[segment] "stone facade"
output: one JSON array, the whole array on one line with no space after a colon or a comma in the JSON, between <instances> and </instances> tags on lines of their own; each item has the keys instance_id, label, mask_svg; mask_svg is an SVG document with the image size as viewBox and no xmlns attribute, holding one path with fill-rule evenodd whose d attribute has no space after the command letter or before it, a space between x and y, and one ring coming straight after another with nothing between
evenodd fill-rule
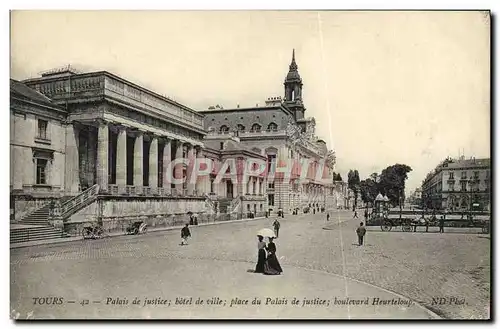
<instances>
[{"instance_id":1,"label":"stone facade","mask_svg":"<svg viewBox=\"0 0 500 329\"><path fill-rule=\"evenodd\" d=\"M305 159L311 162L310 168L306 169L307 174L304 180L299 180L303 167L292 169L290 181L277 175L271 180L267 179L266 191L268 203L268 209L275 212L281 209L285 212L291 212L296 209L302 210L308 208L335 208L337 194L333 185L332 173L335 162L334 152L328 150L325 143L315 135L315 119L303 117L306 109L302 101L302 81L298 72L294 54L284 83L285 89L285 98L279 97L269 98L264 105L248 108L224 109L220 107L212 107L205 111L205 127L208 132L207 138L216 138L226 135L237 137L242 146L264 156L269 163L275 162L277 167L282 167L284 162L290 159L295 163L302 164ZM323 171L320 165L324 160L326 167ZM318 174L322 179L318 180Z\"/></svg>"},{"instance_id":2,"label":"stone facade","mask_svg":"<svg viewBox=\"0 0 500 329\"><path fill-rule=\"evenodd\" d=\"M452 211L476 210L481 211L491 211L491 174L490 159L476 159L474 158L466 159L462 157L458 159L446 159L435 168L432 172L428 174L422 185L422 198L424 207L438 209L446 209Z\"/></svg>"}]
</instances>

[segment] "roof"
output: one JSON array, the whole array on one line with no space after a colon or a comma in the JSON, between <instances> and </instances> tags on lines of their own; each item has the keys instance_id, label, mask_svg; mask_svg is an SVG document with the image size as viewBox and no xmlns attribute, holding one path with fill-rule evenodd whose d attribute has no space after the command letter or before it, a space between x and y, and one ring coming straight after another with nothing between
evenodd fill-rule
<instances>
[{"instance_id":1,"label":"roof","mask_svg":"<svg viewBox=\"0 0 500 329\"><path fill-rule=\"evenodd\" d=\"M11 95L15 95L16 97L21 98L37 103L54 107L58 107L52 100L44 95L33 89L21 82L10 78L10 89Z\"/></svg>"},{"instance_id":2,"label":"roof","mask_svg":"<svg viewBox=\"0 0 500 329\"><path fill-rule=\"evenodd\" d=\"M261 156L260 154L244 146L240 143L236 142L232 140L227 140L223 141L219 140L205 140L204 143L206 147L216 150L220 151L243 151L251 153L256 155ZM220 150L220 143L224 141L224 149Z\"/></svg>"},{"instance_id":3,"label":"roof","mask_svg":"<svg viewBox=\"0 0 500 329\"><path fill-rule=\"evenodd\" d=\"M452 162L448 162L447 165L442 166L445 168L454 169L459 169L474 168L483 166L486 167L490 167L490 158L482 158L478 159L472 158L474 159L466 159L452 160Z\"/></svg>"}]
</instances>

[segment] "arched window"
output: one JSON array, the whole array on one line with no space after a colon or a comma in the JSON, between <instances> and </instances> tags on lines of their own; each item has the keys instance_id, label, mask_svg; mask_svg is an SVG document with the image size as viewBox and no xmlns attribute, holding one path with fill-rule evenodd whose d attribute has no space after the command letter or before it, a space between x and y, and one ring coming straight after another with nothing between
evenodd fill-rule
<instances>
[{"instance_id":1,"label":"arched window","mask_svg":"<svg viewBox=\"0 0 500 329\"><path fill-rule=\"evenodd\" d=\"M270 131L277 131L278 127L276 123L272 122L268 125L267 130Z\"/></svg>"},{"instance_id":2,"label":"arched window","mask_svg":"<svg viewBox=\"0 0 500 329\"><path fill-rule=\"evenodd\" d=\"M220 131L222 134L226 134L229 133L229 127L225 125L222 125L220 129Z\"/></svg>"},{"instance_id":3,"label":"arched window","mask_svg":"<svg viewBox=\"0 0 500 329\"><path fill-rule=\"evenodd\" d=\"M244 126L240 124L237 125L237 130L240 132L244 132L245 130L245 126Z\"/></svg>"},{"instance_id":4,"label":"arched window","mask_svg":"<svg viewBox=\"0 0 500 329\"><path fill-rule=\"evenodd\" d=\"M256 123L252 125L251 130L253 132L260 132L261 130L261 126L258 124Z\"/></svg>"}]
</instances>

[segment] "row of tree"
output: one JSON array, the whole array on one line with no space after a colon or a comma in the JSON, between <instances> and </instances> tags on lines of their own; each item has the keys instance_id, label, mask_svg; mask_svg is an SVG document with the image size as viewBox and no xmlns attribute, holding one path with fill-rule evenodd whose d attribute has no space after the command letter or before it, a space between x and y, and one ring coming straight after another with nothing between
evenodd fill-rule
<instances>
[{"instance_id":1,"label":"row of tree","mask_svg":"<svg viewBox=\"0 0 500 329\"><path fill-rule=\"evenodd\" d=\"M377 195L380 193L388 197L392 205L398 205L402 206L405 198L405 182L408 177L408 173L412 171L412 168L404 164L395 164L384 169L381 174L373 173L367 179L360 181L358 170L350 170L348 174L348 188L352 190L355 198L354 207L357 206L358 195L360 195L364 203L373 203Z\"/></svg>"}]
</instances>

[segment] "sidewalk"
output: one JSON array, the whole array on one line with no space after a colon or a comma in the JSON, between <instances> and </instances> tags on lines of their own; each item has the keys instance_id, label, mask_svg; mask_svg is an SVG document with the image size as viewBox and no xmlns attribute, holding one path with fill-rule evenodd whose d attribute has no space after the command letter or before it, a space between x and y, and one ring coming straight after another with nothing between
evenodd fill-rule
<instances>
[{"instance_id":1,"label":"sidewalk","mask_svg":"<svg viewBox=\"0 0 500 329\"><path fill-rule=\"evenodd\" d=\"M83 236L74 236L76 237L61 238L42 240L29 241L25 242L17 243L10 243L10 249L22 248L41 245L53 244L57 244L83 240ZM228 223L243 222L257 220L266 219L266 217L258 217L254 218L249 218L237 220L233 220L223 221L208 223L202 223L198 225L198 227ZM179 230L185 225L176 225L178 226L162 227L158 228L154 227L148 227L148 232L156 232L172 230ZM125 233L121 232L111 232L113 233L108 233L109 237L125 236ZM274 216L267 218L269 219L273 219L276 217Z\"/></svg>"}]
</instances>

